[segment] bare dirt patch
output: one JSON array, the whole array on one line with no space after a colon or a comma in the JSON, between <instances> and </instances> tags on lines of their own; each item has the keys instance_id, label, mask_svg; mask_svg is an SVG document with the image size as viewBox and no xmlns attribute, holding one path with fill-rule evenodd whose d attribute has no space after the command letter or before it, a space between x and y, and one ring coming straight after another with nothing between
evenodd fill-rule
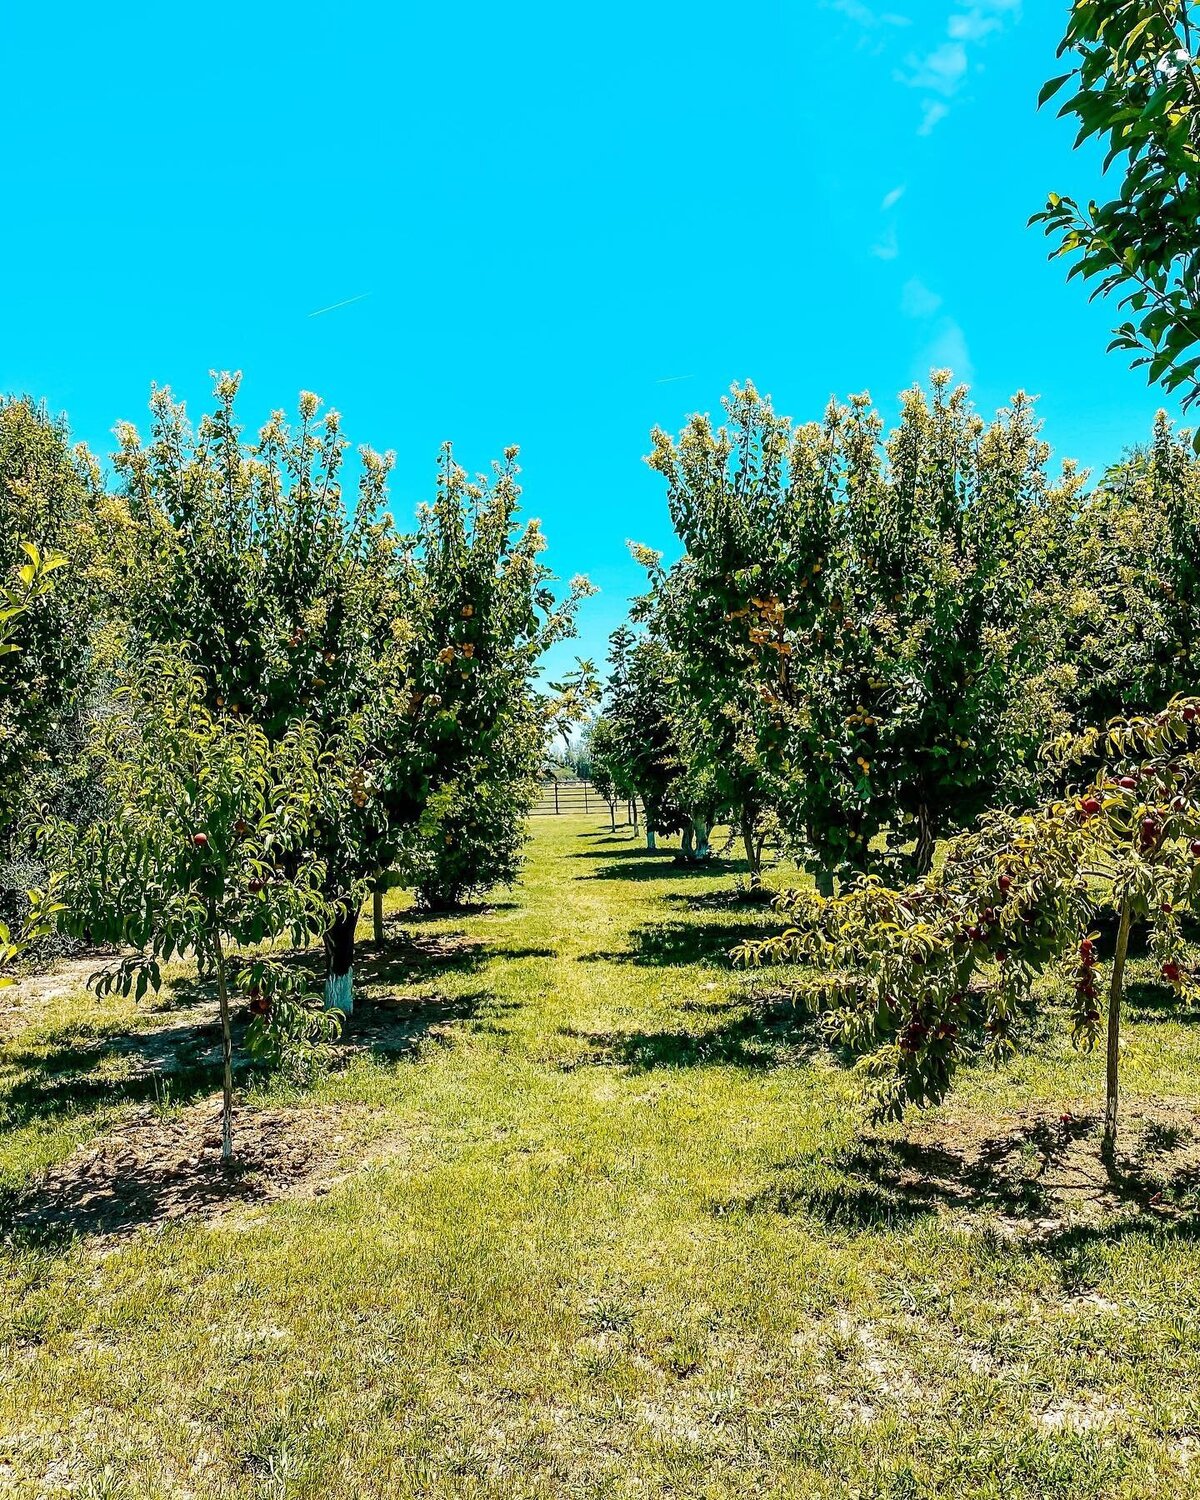
<instances>
[{"instance_id":1,"label":"bare dirt patch","mask_svg":"<svg viewBox=\"0 0 1200 1500\"><path fill-rule=\"evenodd\" d=\"M1131 1100L1122 1113L1119 1158L1111 1170L1100 1158L1101 1116L1031 1106L999 1115L970 1112L950 1113L868 1133L816 1170L809 1161L780 1164L777 1177L748 1200L715 1206L720 1213L735 1208L756 1212L809 1213L832 1223L862 1227L905 1222L931 1214L947 1214L968 1224L983 1221L1002 1233L1046 1241L1076 1229L1099 1229L1119 1221L1174 1222L1182 1228L1200 1222L1200 1115L1189 1100Z\"/></svg>"},{"instance_id":2,"label":"bare dirt patch","mask_svg":"<svg viewBox=\"0 0 1200 1500\"><path fill-rule=\"evenodd\" d=\"M17 976L11 985L0 988L0 1040L16 1035L24 1026L37 1019L38 1010L47 1002L86 988L92 976L116 965L122 956L114 952L92 953L58 960L47 971Z\"/></svg>"},{"instance_id":3,"label":"bare dirt patch","mask_svg":"<svg viewBox=\"0 0 1200 1500\"><path fill-rule=\"evenodd\" d=\"M56 1166L0 1208L0 1234L31 1242L59 1242L79 1236L119 1236L144 1226L188 1219L214 1220L240 1208L285 1197L316 1196L327 1191L353 1168L352 1146L362 1138L363 1113L330 1108L239 1110L234 1122L235 1161L228 1167L221 1162L220 1100L214 1096L182 1110L164 1113L145 1105L120 1126Z\"/></svg>"},{"instance_id":4,"label":"bare dirt patch","mask_svg":"<svg viewBox=\"0 0 1200 1500\"><path fill-rule=\"evenodd\" d=\"M899 1139L884 1137L866 1143L869 1155L873 1150L879 1183L911 1206L992 1213L999 1225L1021 1233L1050 1234L1074 1225L1097 1224L1132 1210L1166 1219L1194 1214L1200 1181L1200 1114L1183 1102L1146 1100L1130 1104L1123 1112L1118 1160L1110 1171L1100 1158L1101 1116L1028 1107L999 1118L967 1113L913 1122Z\"/></svg>"}]
</instances>

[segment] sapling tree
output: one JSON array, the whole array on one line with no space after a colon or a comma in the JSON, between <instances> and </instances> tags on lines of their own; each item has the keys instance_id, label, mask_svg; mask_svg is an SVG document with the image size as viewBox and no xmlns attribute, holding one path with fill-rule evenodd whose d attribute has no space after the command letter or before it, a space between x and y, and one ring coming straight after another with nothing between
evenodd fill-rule
<instances>
[{"instance_id":1,"label":"sapling tree","mask_svg":"<svg viewBox=\"0 0 1200 1500\"><path fill-rule=\"evenodd\" d=\"M640 800L644 811L647 845L653 850L658 834L668 835L682 830L690 821L679 797L683 764L671 653L652 633L639 636L627 627L620 627L610 639L610 675L604 707L608 732L607 764L615 781Z\"/></svg>"},{"instance_id":2,"label":"sapling tree","mask_svg":"<svg viewBox=\"0 0 1200 1500\"><path fill-rule=\"evenodd\" d=\"M185 657L159 650L121 693L95 747L111 803L111 816L80 831L59 820L45 831L63 877L64 923L92 939L137 950L98 980L98 986L141 997L161 984L163 963L191 955L216 988L222 1032L222 1156L232 1157L233 1085L232 996L243 996L252 1014L247 1043L257 1054L308 1049L336 1034L336 1019L305 999L303 973L271 956L270 944L279 939L304 946L327 927L330 915L322 893L326 871L313 852L313 834L329 817L327 804L337 799L336 777L323 759L314 726L299 720L273 741L255 722L208 708L206 682Z\"/></svg>"},{"instance_id":3,"label":"sapling tree","mask_svg":"<svg viewBox=\"0 0 1200 1500\"><path fill-rule=\"evenodd\" d=\"M1100 776L1077 795L1028 812L994 811L950 844L943 866L912 887L897 891L870 877L836 899L798 890L784 894L777 905L790 924L781 934L736 949L737 960L750 966L794 961L811 967L797 988L804 1002L824 1014L843 1041L861 1053L880 1117L896 1117L910 1104L926 1105L943 1099L959 1066L982 1053L998 1058L1037 1034L1030 1025L1039 1005L1038 977L1050 970L1064 972L1072 987L1072 1032L1078 1045L1090 1050L1100 1038L1104 1017L1096 922L1114 913L1118 930L1107 996L1104 1158L1113 1162L1117 1139L1121 1008L1131 931L1143 925L1162 976L1180 1001L1200 1000L1200 975L1188 959L1181 919L1200 910L1200 699L1177 699L1161 714L1115 722L1106 730L1056 742L1052 754L1105 763Z\"/></svg>"},{"instance_id":4,"label":"sapling tree","mask_svg":"<svg viewBox=\"0 0 1200 1500\"><path fill-rule=\"evenodd\" d=\"M624 798L636 795L635 789L627 782L618 756L615 729L611 719L600 713L589 725L584 736L591 781L609 809L611 830L616 833L616 810L618 802Z\"/></svg>"}]
</instances>

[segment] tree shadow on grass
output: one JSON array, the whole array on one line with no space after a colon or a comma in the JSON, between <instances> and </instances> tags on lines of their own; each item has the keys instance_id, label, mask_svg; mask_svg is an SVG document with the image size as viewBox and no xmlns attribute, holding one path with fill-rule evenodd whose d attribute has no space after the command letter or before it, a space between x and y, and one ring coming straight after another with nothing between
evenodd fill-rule
<instances>
[{"instance_id":1,"label":"tree shadow on grass","mask_svg":"<svg viewBox=\"0 0 1200 1500\"><path fill-rule=\"evenodd\" d=\"M744 940L764 937L768 929L760 923L734 922L696 922L670 921L643 925L630 934L631 946L624 949L605 950L579 956L577 962L624 964L655 967L702 965L729 968L732 964L730 951Z\"/></svg>"},{"instance_id":2,"label":"tree shadow on grass","mask_svg":"<svg viewBox=\"0 0 1200 1500\"><path fill-rule=\"evenodd\" d=\"M617 1067L636 1072L709 1066L734 1066L756 1072L798 1065L817 1054L832 1055L826 1039L818 1024L789 1005L745 1007L732 1002L724 1006L728 1019L706 1030L630 1031L589 1032L567 1027L559 1033L582 1044L581 1056L563 1065L568 1072L583 1067ZM722 1008L715 1002L706 1008L710 1014Z\"/></svg>"},{"instance_id":3,"label":"tree shadow on grass","mask_svg":"<svg viewBox=\"0 0 1200 1500\"><path fill-rule=\"evenodd\" d=\"M39 1122L49 1124L68 1117L96 1112L106 1105L167 1098L185 1102L210 1089L219 1073L221 1033L215 1004L203 1004L204 996L194 995L187 1003L193 1017L180 1023L136 1031L69 1026L46 1032L26 1031L0 1049L0 1126L11 1130ZM239 1016L235 1024L235 1046L245 1029L246 1017Z\"/></svg>"},{"instance_id":4,"label":"tree shadow on grass","mask_svg":"<svg viewBox=\"0 0 1200 1500\"><path fill-rule=\"evenodd\" d=\"M103 1046L51 1058L51 1078L57 1067L60 1089L33 1073L24 1090L9 1093L8 1108L24 1107L24 1122L63 1113L93 1114L101 1102L134 1106L117 1124L28 1184L0 1191L0 1239L52 1248L92 1234L118 1234L179 1219L211 1218L238 1206L263 1202L307 1188L321 1193L340 1170L356 1165L354 1119L363 1109L302 1102L284 1107L239 1100L234 1115L235 1161L225 1165L220 1156L221 1128L219 1029L174 1028L115 1040L125 1052L145 1050L144 1071L115 1085L94 1076L106 1058ZM457 1030L494 1030L500 1003L489 990L454 996L387 996L348 1017L334 1056L335 1068L365 1053L387 1064L408 1064L432 1045L448 1044ZM167 1051L176 1042L189 1047L210 1043L195 1065L184 1071ZM239 1057L238 1078L251 1070ZM90 1062L94 1073L79 1071Z\"/></svg>"},{"instance_id":5,"label":"tree shadow on grass","mask_svg":"<svg viewBox=\"0 0 1200 1500\"><path fill-rule=\"evenodd\" d=\"M1107 911L1097 916L1094 927L1098 935L1097 945L1100 957L1106 961L1111 961L1115 952L1119 918L1115 911ZM1141 921L1134 923L1130 936L1128 953L1129 959L1142 959L1150 956L1151 929L1148 923ZM1200 920L1187 912L1179 912L1178 919L1180 932L1184 942L1193 945L1200 943Z\"/></svg>"},{"instance_id":6,"label":"tree shadow on grass","mask_svg":"<svg viewBox=\"0 0 1200 1500\"><path fill-rule=\"evenodd\" d=\"M689 893L669 893L661 898L666 904L683 907L693 911L744 911L748 909L761 909L770 910L779 891L765 886L754 888L741 884L733 888L707 892ZM779 919L775 917L775 925L779 926Z\"/></svg>"},{"instance_id":7,"label":"tree shadow on grass","mask_svg":"<svg viewBox=\"0 0 1200 1500\"><path fill-rule=\"evenodd\" d=\"M390 910L385 913L385 930L393 940L408 927L422 927L435 923L481 917L519 909L520 903L511 900L491 901L479 900L445 908L424 907L415 905L398 910Z\"/></svg>"},{"instance_id":8,"label":"tree shadow on grass","mask_svg":"<svg viewBox=\"0 0 1200 1500\"><path fill-rule=\"evenodd\" d=\"M122 1110L119 1122L37 1181L0 1195L0 1235L15 1225L25 1236L57 1242L78 1234L105 1233L186 1213L214 1211L221 1204L270 1196L324 1153L319 1139L300 1149L278 1111L241 1104L236 1117L247 1146L234 1170L221 1167L219 1152L221 1033L216 1003L209 983L189 976L169 983L160 1012L166 1023L134 1031L82 1020L54 1031L27 1029L0 1049L0 1128L94 1120L97 1128L112 1105ZM337 1070L365 1054L389 1065L410 1063L430 1045L448 1045L456 1032L471 1029L497 1030L502 1003L484 987L457 994L429 993L431 979L473 972L488 956L485 948L430 935L406 944L359 950L359 1001L332 1048L328 1065ZM233 1018L236 1081L239 1086L262 1071L244 1052L249 1011L238 1003ZM321 961L317 953L293 953L284 960L308 969L319 984ZM547 950L528 949L519 956L547 956ZM287 1118L313 1112L302 1107Z\"/></svg>"},{"instance_id":9,"label":"tree shadow on grass","mask_svg":"<svg viewBox=\"0 0 1200 1500\"><path fill-rule=\"evenodd\" d=\"M1200 1008L1181 1003L1170 986L1164 983L1154 983L1139 981L1127 985L1125 994L1124 1013L1127 1020L1136 1023L1155 1023L1172 1022L1185 1025L1200 1024Z\"/></svg>"},{"instance_id":10,"label":"tree shadow on grass","mask_svg":"<svg viewBox=\"0 0 1200 1500\"><path fill-rule=\"evenodd\" d=\"M858 1231L903 1226L940 1213L978 1221L1004 1241L1055 1254L1075 1253L1089 1244L1142 1232L1200 1237L1200 1156L1194 1131L1158 1118L1149 1107L1125 1126L1126 1141L1114 1169L1105 1168L1099 1153L1100 1117L1043 1114L1031 1109L1018 1112L1008 1128L980 1129L982 1122L919 1122L905 1136L865 1133L833 1156L796 1158L773 1167L772 1180L749 1197L713 1205L713 1212L809 1216L833 1227Z\"/></svg>"}]
</instances>

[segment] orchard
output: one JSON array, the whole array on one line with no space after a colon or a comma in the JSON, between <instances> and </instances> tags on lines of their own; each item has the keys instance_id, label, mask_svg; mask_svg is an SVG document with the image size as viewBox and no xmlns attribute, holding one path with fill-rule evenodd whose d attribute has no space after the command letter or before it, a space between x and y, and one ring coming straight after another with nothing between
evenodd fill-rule
<instances>
[{"instance_id":1,"label":"orchard","mask_svg":"<svg viewBox=\"0 0 1200 1500\"><path fill-rule=\"evenodd\" d=\"M12 13L0 433L0 1494L216 1500L1147 1500L1200 1493L1200 21L1197 0L949 0L939 7L831 0L734 17L715 5L604 10L362 7L350 17L242 8L236 32L186 3L125 24L68 6Z\"/></svg>"}]
</instances>

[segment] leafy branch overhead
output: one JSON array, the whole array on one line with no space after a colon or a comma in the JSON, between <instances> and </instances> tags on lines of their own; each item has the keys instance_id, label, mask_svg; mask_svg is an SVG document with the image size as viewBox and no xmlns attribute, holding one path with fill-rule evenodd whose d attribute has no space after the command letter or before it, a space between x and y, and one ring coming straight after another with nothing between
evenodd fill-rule
<instances>
[{"instance_id":1,"label":"leafy branch overhead","mask_svg":"<svg viewBox=\"0 0 1200 1500\"><path fill-rule=\"evenodd\" d=\"M1082 206L1071 197L1052 192L1044 210L1031 219L1059 242L1052 254L1073 260L1069 275L1094 283L1093 296L1119 293L1121 307L1133 315L1115 329L1110 349L1130 352L1135 366L1146 368L1149 380L1181 394L1185 410L1200 402L1200 41L1191 0L1076 0L1059 55L1074 53L1077 66L1045 84L1038 102L1045 103L1071 83L1076 89L1059 111L1078 120L1077 145L1095 139L1106 145L1105 171L1119 161L1125 171L1119 194L1109 201Z\"/></svg>"}]
</instances>

